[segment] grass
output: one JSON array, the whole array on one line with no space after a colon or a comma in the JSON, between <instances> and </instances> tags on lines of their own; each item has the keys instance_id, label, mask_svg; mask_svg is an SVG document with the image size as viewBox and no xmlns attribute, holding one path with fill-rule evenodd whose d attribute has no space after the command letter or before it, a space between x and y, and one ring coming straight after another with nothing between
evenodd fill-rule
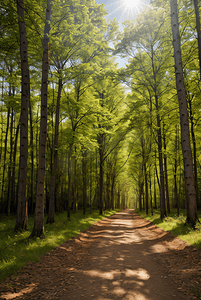
<instances>
[{"instance_id":1,"label":"grass","mask_svg":"<svg viewBox=\"0 0 201 300\"><path fill-rule=\"evenodd\" d=\"M91 215L87 212L85 216L81 212L71 213L71 222L67 222L67 217L66 212L55 215L55 223L51 224L45 224L45 239L35 238L29 238L34 222L34 218L29 216L28 225L29 230L17 233L14 232L15 222L15 216L8 217L6 216L1 216L0 225L0 282L4 280L9 276L16 275L17 270L24 266L29 261L40 261L40 256L50 251L59 245L80 233L82 231L88 228L97 221L114 214L118 211L105 211L101 217L97 211L93 211Z\"/></svg>"},{"instance_id":2,"label":"grass","mask_svg":"<svg viewBox=\"0 0 201 300\"><path fill-rule=\"evenodd\" d=\"M185 225L186 215L186 214L185 210L180 210L180 215L178 218L177 214L176 209L172 209L170 214L162 221L160 218L160 210L158 209L159 210L154 210L154 212L153 217L150 212L149 215L146 215L145 211L143 211L139 212L139 210L135 210L138 214L150 221L161 228L165 231L168 231L182 240L183 240L197 248L201 248L201 224L197 223L196 228L194 231L190 225ZM198 211L198 217L201 222L201 211Z\"/></svg>"}]
</instances>

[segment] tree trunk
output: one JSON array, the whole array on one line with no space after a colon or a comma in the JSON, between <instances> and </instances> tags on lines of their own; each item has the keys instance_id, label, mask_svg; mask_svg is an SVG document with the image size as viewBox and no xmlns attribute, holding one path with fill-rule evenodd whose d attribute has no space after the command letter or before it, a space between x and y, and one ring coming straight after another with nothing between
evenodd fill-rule
<instances>
[{"instance_id":1,"label":"tree trunk","mask_svg":"<svg viewBox=\"0 0 201 300\"><path fill-rule=\"evenodd\" d=\"M198 0L194 0L194 4L196 19L196 25L198 40L198 44L199 58L200 74L200 81L201 79L201 38L200 23L199 8L198 4Z\"/></svg>"},{"instance_id":2,"label":"tree trunk","mask_svg":"<svg viewBox=\"0 0 201 300\"><path fill-rule=\"evenodd\" d=\"M14 112L12 107L11 119L10 132L10 156L9 160L8 175L8 182L7 199L7 213L8 217L10 215L11 203L11 197L12 181L12 177L11 173L12 165L12 160L13 154L12 156L13 148L13 118Z\"/></svg>"},{"instance_id":3,"label":"tree trunk","mask_svg":"<svg viewBox=\"0 0 201 300\"><path fill-rule=\"evenodd\" d=\"M144 183L143 179L141 182L140 180L139 187L139 211L142 211L142 198Z\"/></svg>"},{"instance_id":4,"label":"tree trunk","mask_svg":"<svg viewBox=\"0 0 201 300\"><path fill-rule=\"evenodd\" d=\"M58 88L57 103L56 107L56 111L55 130L54 144L53 151L54 154L53 159L53 163L51 175L50 184L50 192L49 209L48 214L47 223L52 223L54 222L55 206L55 182L57 169L58 151L58 147L59 127L59 118L60 102L62 86L62 79L60 78L59 77Z\"/></svg>"},{"instance_id":5,"label":"tree trunk","mask_svg":"<svg viewBox=\"0 0 201 300\"><path fill-rule=\"evenodd\" d=\"M152 186L151 175L150 166L149 169L149 182L150 180L149 184L150 196L150 202L151 214L153 217L153 210L152 195Z\"/></svg>"},{"instance_id":6,"label":"tree trunk","mask_svg":"<svg viewBox=\"0 0 201 300\"><path fill-rule=\"evenodd\" d=\"M92 186L93 182L92 173L92 157L90 154L90 200L89 198L90 206L90 213L91 215L92 203Z\"/></svg>"},{"instance_id":7,"label":"tree trunk","mask_svg":"<svg viewBox=\"0 0 201 300\"><path fill-rule=\"evenodd\" d=\"M34 212L33 202L34 198L34 151L33 130L32 113L31 103L29 100L29 110L30 128L30 139L31 157L31 175L30 182L30 199L29 203L30 213L33 214Z\"/></svg>"},{"instance_id":8,"label":"tree trunk","mask_svg":"<svg viewBox=\"0 0 201 300\"><path fill-rule=\"evenodd\" d=\"M45 180L46 158L46 148L47 126L47 105L48 83L49 61L48 52L49 54L49 34L50 30L51 10L51 0L47 0L46 17L44 33L43 46L42 72L41 96L41 114L40 125L39 148L39 162L37 176L36 199L35 215L34 226L31 236L44 237L44 186Z\"/></svg>"},{"instance_id":9,"label":"tree trunk","mask_svg":"<svg viewBox=\"0 0 201 300\"><path fill-rule=\"evenodd\" d=\"M165 178L166 193L166 197L167 209L168 213L170 213L170 204L169 199L168 180L167 165L167 161L166 146L166 138L164 130L165 125L163 123L163 133L164 149L164 162Z\"/></svg>"},{"instance_id":10,"label":"tree trunk","mask_svg":"<svg viewBox=\"0 0 201 300\"><path fill-rule=\"evenodd\" d=\"M187 219L186 222L191 224L194 227L198 218L197 216L197 212L196 195L194 178L193 169L193 163L190 142L189 123L187 105L186 94L183 75L181 51L179 28L178 11L177 0L171 0L171 21L173 37L174 54L175 66L175 70L177 91L179 103L180 116L182 148L184 165L185 187L186 191L187 215Z\"/></svg>"},{"instance_id":11,"label":"tree trunk","mask_svg":"<svg viewBox=\"0 0 201 300\"><path fill-rule=\"evenodd\" d=\"M178 149L178 135L177 126L176 124L176 128L175 143L175 150L174 167L174 201L176 205L177 210L177 214L179 217L179 201L177 185L177 167L178 163L177 165Z\"/></svg>"},{"instance_id":12,"label":"tree trunk","mask_svg":"<svg viewBox=\"0 0 201 300\"><path fill-rule=\"evenodd\" d=\"M5 199L4 194L5 175L6 169L6 163L7 149L8 133L9 127L10 111L10 107L8 107L7 120L6 133L4 143L4 158L3 171L2 182L1 199L2 210L3 214L5 212L5 208L3 207L5 207L4 203Z\"/></svg>"},{"instance_id":13,"label":"tree trunk","mask_svg":"<svg viewBox=\"0 0 201 300\"><path fill-rule=\"evenodd\" d=\"M195 185L196 195L197 209L199 206L199 195L198 184L197 167L197 155L196 142L194 130L194 118L192 108L192 99L190 98L191 96L189 98L188 104L189 104L190 119L191 127L191 134L193 145L193 155L194 171Z\"/></svg>"},{"instance_id":14,"label":"tree trunk","mask_svg":"<svg viewBox=\"0 0 201 300\"><path fill-rule=\"evenodd\" d=\"M20 120L19 120L15 134L15 139L14 146L13 157L12 174L12 179L11 196L11 208L13 213L15 211L14 207L15 209L15 201L16 197L15 190L16 192L15 183L15 178L16 174L15 173L16 161L17 149L18 139L20 124Z\"/></svg>"},{"instance_id":15,"label":"tree trunk","mask_svg":"<svg viewBox=\"0 0 201 300\"><path fill-rule=\"evenodd\" d=\"M99 165L99 212L101 216L103 212L103 135L100 134L98 141L99 145L99 160L100 158Z\"/></svg>"},{"instance_id":16,"label":"tree trunk","mask_svg":"<svg viewBox=\"0 0 201 300\"><path fill-rule=\"evenodd\" d=\"M157 209L157 205L156 196L156 182L155 177L156 169L155 167L154 174L154 208Z\"/></svg>"},{"instance_id":17,"label":"tree trunk","mask_svg":"<svg viewBox=\"0 0 201 300\"><path fill-rule=\"evenodd\" d=\"M77 150L75 145L75 151L74 166L74 171L73 186L73 210L76 211L77 195L77 189L78 191L77 184L77 163L76 152Z\"/></svg>"},{"instance_id":18,"label":"tree trunk","mask_svg":"<svg viewBox=\"0 0 201 300\"><path fill-rule=\"evenodd\" d=\"M83 189L83 215L85 215L86 210L87 194L87 189L86 184L87 186L86 175L87 171L86 170L86 150L83 151L82 166L82 171L83 187L82 185Z\"/></svg>"},{"instance_id":19,"label":"tree trunk","mask_svg":"<svg viewBox=\"0 0 201 300\"><path fill-rule=\"evenodd\" d=\"M120 188L118 184L118 190L117 203L117 209L120 209Z\"/></svg>"},{"instance_id":20,"label":"tree trunk","mask_svg":"<svg viewBox=\"0 0 201 300\"><path fill-rule=\"evenodd\" d=\"M68 221L70 221L70 217L71 203L71 190L72 174L71 165L72 149L72 145L70 145L70 147L68 155L68 197L67 212L67 217Z\"/></svg>"},{"instance_id":21,"label":"tree trunk","mask_svg":"<svg viewBox=\"0 0 201 300\"><path fill-rule=\"evenodd\" d=\"M28 158L28 110L30 98L30 80L29 76L28 53L28 44L27 40L25 23L24 18L24 5L23 0L17 0L17 8L18 18L20 37L20 45L21 67L22 82L21 87L21 114L20 121L21 119L20 138L20 159L19 168L18 191L18 197L17 216L16 220L15 229L16 230L28 229L28 224L27 201L27 180Z\"/></svg>"},{"instance_id":22,"label":"tree trunk","mask_svg":"<svg viewBox=\"0 0 201 300\"><path fill-rule=\"evenodd\" d=\"M158 97L155 93L155 100L157 112L157 116L158 138L158 146L159 160L160 178L160 218L163 219L166 215L165 198L165 193L164 180L163 163L162 146L161 126L161 123L159 113Z\"/></svg>"},{"instance_id":23,"label":"tree trunk","mask_svg":"<svg viewBox=\"0 0 201 300\"><path fill-rule=\"evenodd\" d=\"M146 215L148 215L148 181L146 162L144 164L145 181L145 203Z\"/></svg>"},{"instance_id":24,"label":"tree trunk","mask_svg":"<svg viewBox=\"0 0 201 300\"><path fill-rule=\"evenodd\" d=\"M111 189L111 207L113 211L114 209L114 194L115 180L115 176L116 175L112 174L112 178Z\"/></svg>"}]
</instances>

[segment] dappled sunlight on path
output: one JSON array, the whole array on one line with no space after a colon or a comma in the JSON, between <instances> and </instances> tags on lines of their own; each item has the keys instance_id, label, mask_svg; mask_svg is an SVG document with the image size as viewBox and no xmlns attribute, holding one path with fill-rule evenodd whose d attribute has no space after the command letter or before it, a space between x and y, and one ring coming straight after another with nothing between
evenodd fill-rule
<instances>
[{"instance_id":1,"label":"dappled sunlight on path","mask_svg":"<svg viewBox=\"0 0 201 300\"><path fill-rule=\"evenodd\" d=\"M145 220L131 210L124 211L99 221L81 234L70 240L41 258L39 263L29 263L20 271L15 279L8 280L1 286L5 288L0 295L0 299L49 299L53 300L57 299L64 300L81 299L110 300L114 299L131 300L172 300L193 299L185 289L181 288L182 278L175 277L173 272L167 267L171 260L166 260L170 254L174 255L171 259L178 257L178 253L188 251L189 247L186 243L173 236L169 232L165 232L151 223ZM183 267L183 263L178 265L178 269ZM6 290L6 285L11 284ZM179 282L179 286L174 283Z\"/></svg>"}]
</instances>

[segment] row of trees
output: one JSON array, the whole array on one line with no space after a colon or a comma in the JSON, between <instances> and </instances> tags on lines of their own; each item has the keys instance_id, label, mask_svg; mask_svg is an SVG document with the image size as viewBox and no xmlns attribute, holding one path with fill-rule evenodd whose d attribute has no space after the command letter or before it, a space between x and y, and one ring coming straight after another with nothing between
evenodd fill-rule
<instances>
[{"instance_id":1,"label":"row of trees","mask_svg":"<svg viewBox=\"0 0 201 300\"><path fill-rule=\"evenodd\" d=\"M35 213L35 220L32 236L43 236L44 212L48 214L47 223L54 223L54 212L66 209L69 221L71 209L82 208L84 213L87 206L98 207L102 214L103 207L114 208L116 198L116 206L120 208L120 187L115 183L121 160L117 163L119 155L120 144L126 132L123 122L124 90L116 76L116 66L111 56L111 49L108 45L114 38L117 27L116 22L112 21L107 25L105 18L106 12L102 6L91 1L58 1L26 2L22 0L16 2L8 1L2 4L1 11L2 20L1 77L2 92L1 133L1 159L1 211L8 214L17 212L15 230L27 229L27 223L28 213ZM9 35L13 42L9 45L5 43ZM19 30L13 33L13 29L17 23ZM122 206L125 206L125 196L122 200Z\"/></svg>"},{"instance_id":2,"label":"row of trees","mask_svg":"<svg viewBox=\"0 0 201 300\"><path fill-rule=\"evenodd\" d=\"M66 210L69 221L71 211L82 208L85 215L86 208L98 208L101 214L104 208L124 208L128 205L133 207L135 201L140 209L144 208L153 212L153 207L160 206L162 219L172 206L187 208L187 221L194 226L197 220L197 209L200 205L200 180L199 147L197 140L199 133L199 104L200 84L198 43L199 39L199 22L198 4L185 0L179 1L179 9L175 0L170 0L171 6L164 1L154 1L133 21L125 21L123 32L119 32L116 20L105 22L106 11L103 6L90 1L58 0L52 1L48 0L34 1L26 0L6 1L0 7L1 21L0 52L1 74L1 133L0 158L1 196L0 205L1 213L17 213L15 230L27 229L28 214L36 213L32 236L44 236L44 213L48 214L47 223L53 223L55 211ZM114 57L117 53L129 59L126 68L118 69ZM129 86L129 93L126 89L125 85ZM191 146L193 150L193 159L191 153Z\"/></svg>"},{"instance_id":3,"label":"row of trees","mask_svg":"<svg viewBox=\"0 0 201 300\"><path fill-rule=\"evenodd\" d=\"M189 1L179 1L179 8L176 1L172 0L168 4L164 1L152 1L152 7L144 11L143 16L138 16L134 22L127 21L120 41L117 45L116 51L130 58L123 78L130 86L133 92L128 96L129 102L128 118L132 115L131 125L134 130L134 135L138 137L135 148L131 144L132 161L130 159L130 171L138 187L139 206L141 210L141 198L144 193L145 205L148 214L148 207L152 207L152 196L154 196L154 206L156 206L156 191L152 192L156 179L159 187L160 199L161 218L167 215L166 210L170 211L170 193L169 182L171 182L172 204L177 207L179 213L179 202L187 208L187 221L194 226L197 220L197 209L200 205L197 150L196 137L199 131L200 77L198 42L200 37L200 26L198 5ZM191 144L193 149L193 157L192 159Z\"/></svg>"}]
</instances>

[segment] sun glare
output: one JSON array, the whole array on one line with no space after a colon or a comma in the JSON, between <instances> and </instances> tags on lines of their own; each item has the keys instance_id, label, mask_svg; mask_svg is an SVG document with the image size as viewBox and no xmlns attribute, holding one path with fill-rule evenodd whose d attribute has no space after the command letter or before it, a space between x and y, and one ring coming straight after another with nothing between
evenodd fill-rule
<instances>
[{"instance_id":1,"label":"sun glare","mask_svg":"<svg viewBox=\"0 0 201 300\"><path fill-rule=\"evenodd\" d=\"M136 16L148 6L149 6L150 0L108 0L107 8L111 11L109 15L107 16L115 16L115 18L118 18L118 21L122 22L122 20L135 19Z\"/></svg>"},{"instance_id":2,"label":"sun glare","mask_svg":"<svg viewBox=\"0 0 201 300\"><path fill-rule=\"evenodd\" d=\"M135 9L139 7L140 3L140 0L124 0L124 3L127 9L130 9L135 8Z\"/></svg>"}]
</instances>

